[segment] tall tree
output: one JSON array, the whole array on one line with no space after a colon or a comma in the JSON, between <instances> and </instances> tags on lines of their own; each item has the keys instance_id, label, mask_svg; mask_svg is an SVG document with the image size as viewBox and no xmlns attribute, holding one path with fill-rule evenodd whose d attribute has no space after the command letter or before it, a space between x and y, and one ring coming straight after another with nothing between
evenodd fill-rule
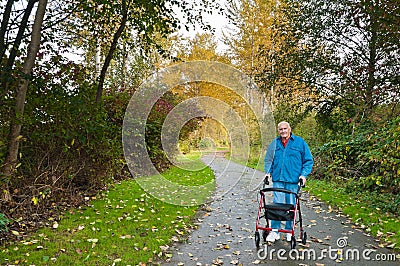
<instances>
[{"instance_id":1,"label":"tall tree","mask_svg":"<svg viewBox=\"0 0 400 266\"><path fill-rule=\"evenodd\" d=\"M39 0L32 29L31 38L28 48L28 53L23 66L22 74L20 77L15 99L15 109L12 121L11 122L8 144L8 149L4 165L3 173L5 174L6 178L10 177L16 166L18 161L18 156L19 142L21 139L20 134L22 125L21 120L23 116L29 80L30 75L34 66L38 51L39 51L41 36L41 30L48 0ZM4 200L10 200L10 195L6 186L4 189ZM7 182L3 184L7 185Z\"/></svg>"},{"instance_id":2,"label":"tall tree","mask_svg":"<svg viewBox=\"0 0 400 266\"><path fill-rule=\"evenodd\" d=\"M254 1L244 0L239 1L231 1L229 6L232 22L236 27L236 32L227 35L226 43L230 48L230 52L233 56L233 62L237 63L237 67L254 79L261 90L263 90L269 100L270 106L276 118L291 120L294 125L304 116L312 105L315 96L310 87L306 86L302 79L302 73L290 56L298 51L298 43L299 39L290 31L289 15L284 13L285 5L284 1L277 1L273 0L265 1L258 0Z\"/></svg>"},{"instance_id":3,"label":"tall tree","mask_svg":"<svg viewBox=\"0 0 400 266\"><path fill-rule=\"evenodd\" d=\"M399 93L400 53L400 8L397 0L364 0L360 1L346 0L323 1L319 0L314 1L288 0L288 10L295 7L300 11L298 16L292 19L293 31L302 35L302 46L297 58L298 65L302 67L308 83L317 88L324 96L324 101L321 105L320 114L327 118L340 108L342 115L342 121L336 121L336 125L343 126L343 121L353 121L353 125L367 122L378 106L392 104L393 116L398 114ZM306 46L308 51L303 50Z\"/></svg>"},{"instance_id":4,"label":"tall tree","mask_svg":"<svg viewBox=\"0 0 400 266\"><path fill-rule=\"evenodd\" d=\"M7 49L9 44L5 37L9 29L10 24L11 8L14 3L12 0L8 0L3 14L3 18L1 26L0 37L0 55L1 61L6 62L2 65L1 74L1 87L3 92L1 95L3 96L9 92L8 87L8 83L13 81L10 81L12 68L14 67L16 58L20 47L23 40L25 36L24 35L28 25L30 16L32 11L35 4L38 0L29 0L25 9L24 9L21 21L18 27L18 31L12 44L12 48L9 50L9 54L7 58L5 57Z\"/></svg>"}]
</instances>

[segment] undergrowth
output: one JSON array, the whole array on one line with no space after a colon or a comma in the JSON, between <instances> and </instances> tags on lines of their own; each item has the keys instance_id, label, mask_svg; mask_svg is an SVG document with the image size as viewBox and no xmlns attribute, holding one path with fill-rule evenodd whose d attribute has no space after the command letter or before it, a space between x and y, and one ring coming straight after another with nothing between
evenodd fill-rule
<instances>
[{"instance_id":1,"label":"undergrowth","mask_svg":"<svg viewBox=\"0 0 400 266\"><path fill-rule=\"evenodd\" d=\"M180 241L193 229L193 220L200 206L179 206L166 203L146 193L135 180L126 180L116 185L111 189L95 197L86 199L91 203L86 207L72 209L63 215L59 221L53 220L49 221L50 226L39 230L27 238L3 245L0 255L0 264L13 265L21 264L28 265L47 265L51 264L64 265L112 265L116 264L127 265L135 265L152 262L172 256L167 249L171 242ZM204 167L195 174L180 168L174 168L163 175L172 181L179 179L183 183L207 183L214 177L210 176L211 170Z\"/></svg>"}]
</instances>

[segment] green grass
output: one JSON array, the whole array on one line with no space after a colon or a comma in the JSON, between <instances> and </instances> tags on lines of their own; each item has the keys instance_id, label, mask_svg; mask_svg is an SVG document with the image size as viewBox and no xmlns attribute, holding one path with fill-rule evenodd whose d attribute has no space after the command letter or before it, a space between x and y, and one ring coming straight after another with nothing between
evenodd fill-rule
<instances>
[{"instance_id":1,"label":"green grass","mask_svg":"<svg viewBox=\"0 0 400 266\"><path fill-rule=\"evenodd\" d=\"M320 180L315 180L309 179L305 189L318 198L333 207L338 209L351 218L355 225L376 237L381 238L381 247L389 247L400 251L400 217L392 213L385 212L380 207L375 207L379 202L387 200L387 195L381 194L373 194L366 192L356 192L358 191L349 192L333 182L329 182Z\"/></svg>"},{"instance_id":2,"label":"green grass","mask_svg":"<svg viewBox=\"0 0 400 266\"><path fill-rule=\"evenodd\" d=\"M193 219L199 206L182 206L169 204L154 197L145 192L136 180L129 180L116 184L113 188L92 200L89 206L71 210L65 214L59 222L49 221L51 227L42 229L21 241L3 246L0 255L0 264L47 265L51 264L64 265L123 265L136 265L150 262L170 256L167 251L163 251L163 247L170 245L171 241L180 241L193 227ZM214 177L209 167L197 172L192 172L175 167L164 174L166 178L172 181L178 181L182 184L198 184L213 183ZM199 165L198 161L194 162Z\"/></svg>"}]
</instances>

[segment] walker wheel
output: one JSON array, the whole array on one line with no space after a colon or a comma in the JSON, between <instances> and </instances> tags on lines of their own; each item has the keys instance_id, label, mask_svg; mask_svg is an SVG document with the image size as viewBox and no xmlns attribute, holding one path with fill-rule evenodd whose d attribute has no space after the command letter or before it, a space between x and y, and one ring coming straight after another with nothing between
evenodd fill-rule
<instances>
[{"instance_id":1,"label":"walker wheel","mask_svg":"<svg viewBox=\"0 0 400 266\"><path fill-rule=\"evenodd\" d=\"M296 241L295 237L292 237L291 242L290 240L291 249L295 249L296 245Z\"/></svg>"},{"instance_id":2,"label":"walker wheel","mask_svg":"<svg viewBox=\"0 0 400 266\"><path fill-rule=\"evenodd\" d=\"M255 243L257 250L260 246L260 234L257 230L255 233Z\"/></svg>"},{"instance_id":3,"label":"walker wheel","mask_svg":"<svg viewBox=\"0 0 400 266\"><path fill-rule=\"evenodd\" d=\"M263 230L262 235L264 243L265 241L266 243L266 239L269 233L269 231Z\"/></svg>"},{"instance_id":4,"label":"walker wheel","mask_svg":"<svg viewBox=\"0 0 400 266\"><path fill-rule=\"evenodd\" d=\"M302 243L304 246L306 244L307 238L307 233L305 232L303 232L301 237Z\"/></svg>"}]
</instances>

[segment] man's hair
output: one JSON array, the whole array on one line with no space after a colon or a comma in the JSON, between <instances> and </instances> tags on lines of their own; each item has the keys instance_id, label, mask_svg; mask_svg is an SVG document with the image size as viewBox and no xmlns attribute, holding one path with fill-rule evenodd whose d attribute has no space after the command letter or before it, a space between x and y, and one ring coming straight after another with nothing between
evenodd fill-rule
<instances>
[{"instance_id":1,"label":"man's hair","mask_svg":"<svg viewBox=\"0 0 400 266\"><path fill-rule=\"evenodd\" d=\"M283 124L285 124L289 127L287 128L291 128L289 123L285 121L280 121L282 122L278 123L278 128Z\"/></svg>"}]
</instances>

